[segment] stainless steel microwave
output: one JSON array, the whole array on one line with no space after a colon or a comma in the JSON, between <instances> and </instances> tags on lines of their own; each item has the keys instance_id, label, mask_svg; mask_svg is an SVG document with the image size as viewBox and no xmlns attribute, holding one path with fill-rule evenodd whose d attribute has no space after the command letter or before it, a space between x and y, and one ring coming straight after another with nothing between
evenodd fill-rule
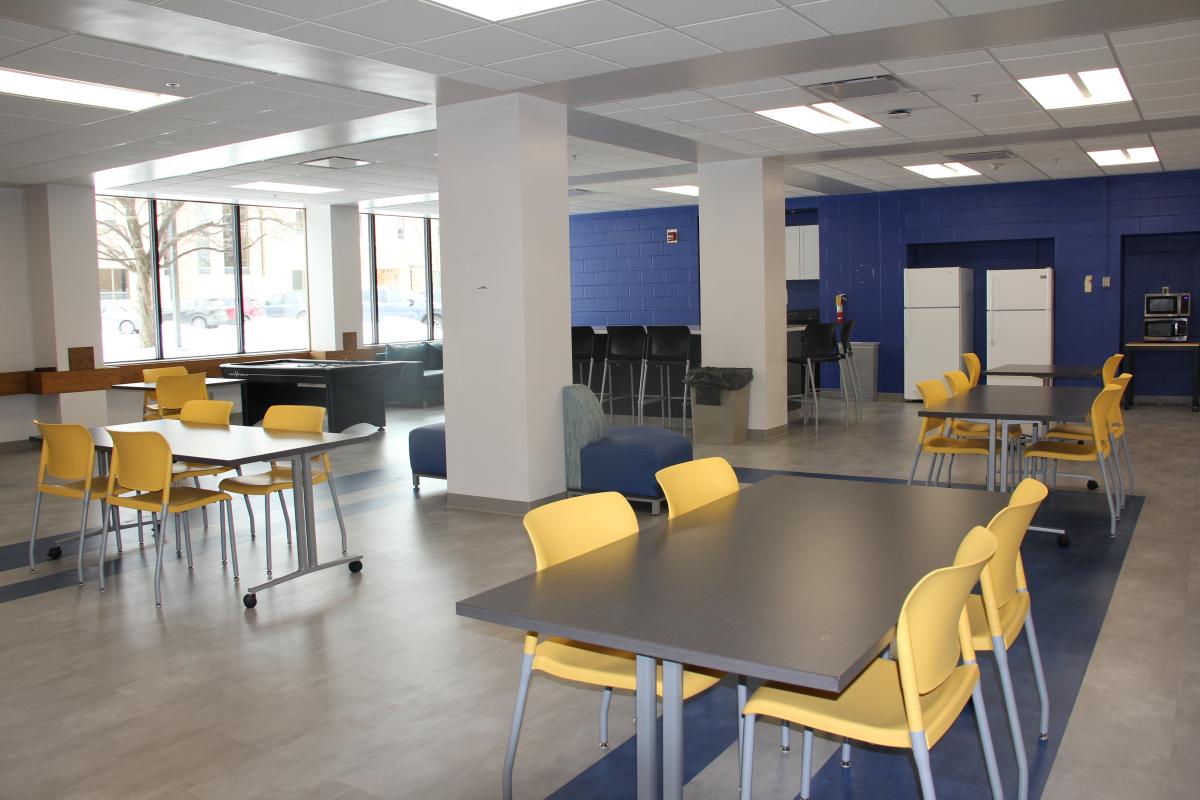
<instances>
[{"instance_id":1,"label":"stainless steel microwave","mask_svg":"<svg viewBox=\"0 0 1200 800\"><path fill-rule=\"evenodd\" d=\"M1144 296L1144 317L1190 317L1191 297L1190 293L1149 293Z\"/></svg>"},{"instance_id":2,"label":"stainless steel microwave","mask_svg":"<svg viewBox=\"0 0 1200 800\"><path fill-rule=\"evenodd\" d=\"M1189 320L1185 317L1146 317L1143 323L1143 340L1149 341L1188 342L1188 327Z\"/></svg>"}]
</instances>

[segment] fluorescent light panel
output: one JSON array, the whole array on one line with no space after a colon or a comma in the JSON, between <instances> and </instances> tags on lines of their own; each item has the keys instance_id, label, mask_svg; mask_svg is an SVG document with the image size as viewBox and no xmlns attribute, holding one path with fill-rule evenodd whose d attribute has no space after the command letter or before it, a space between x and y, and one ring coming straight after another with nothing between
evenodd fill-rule
<instances>
[{"instance_id":1,"label":"fluorescent light panel","mask_svg":"<svg viewBox=\"0 0 1200 800\"><path fill-rule=\"evenodd\" d=\"M1047 110L1127 102L1132 99L1119 69L1109 68L1069 74L1059 74L1019 80L1020 84Z\"/></svg>"},{"instance_id":2,"label":"fluorescent light panel","mask_svg":"<svg viewBox=\"0 0 1200 800\"><path fill-rule=\"evenodd\" d=\"M557 8L578 4L581 0L510 0L435 0L438 4L495 22Z\"/></svg>"},{"instance_id":3,"label":"fluorescent light panel","mask_svg":"<svg viewBox=\"0 0 1200 800\"><path fill-rule=\"evenodd\" d=\"M688 196L698 197L700 192L699 187L695 185L679 185L681 186L663 187L655 187L656 191Z\"/></svg>"},{"instance_id":4,"label":"fluorescent light panel","mask_svg":"<svg viewBox=\"0 0 1200 800\"><path fill-rule=\"evenodd\" d=\"M266 181L258 181L233 186L230 188L269 192L279 192L303 194L320 194L343 191L337 188Z\"/></svg>"},{"instance_id":5,"label":"fluorescent light panel","mask_svg":"<svg viewBox=\"0 0 1200 800\"><path fill-rule=\"evenodd\" d=\"M0 68L0 93L82 105L131 111L136 111L185 99L177 95L164 94L26 72L4 68Z\"/></svg>"},{"instance_id":6,"label":"fluorescent light panel","mask_svg":"<svg viewBox=\"0 0 1200 800\"><path fill-rule=\"evenodd\" d=\"M1098 166L1108 166L1159 162L1159 157L1154 146L1094 151L1087 151L1089 155Z\"/></svg>"},{"instance_id":7,"label":"fluorescent light panel","mask_svg":"<svg viewBox=\"0 0 1200 800\"><path fill-rule=\"evenodd\" d=\"M922 165L906 166L905 169L915 172L929 178L938 180L976 176L981 174L977 171L958 162L945 162L947 163Z\"/></svg>"},{"instance_id":8,"label":"fluorescent light panel","mask_svg":"<svg viewBox=\"0 0 1200 800\"><path fill-rule=\"evenodd\" d=\"M814 134L834 133L882 127L877 123L831 102L825 102L806 106L790 107L759 111L758 114L792 127Z\"/></svg>"}]
</instances>

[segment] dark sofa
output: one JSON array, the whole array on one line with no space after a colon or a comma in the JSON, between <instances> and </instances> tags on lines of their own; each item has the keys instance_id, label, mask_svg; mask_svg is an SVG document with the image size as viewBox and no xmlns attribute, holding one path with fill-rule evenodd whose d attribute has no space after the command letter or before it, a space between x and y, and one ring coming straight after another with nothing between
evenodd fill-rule
<instances>
[{"instance_id":1,"label":"dark sofa","mask_svg":"<svg viewBox=\"0 0 1200 800\"><path fill-rule=\"evenodd\" d=\"M391 370L392 374L386 379L385 397L388 402L426 405L443 403L443 342L424 341L420 342L387 345L384 352L378 354L376 359L404 364L403 369Z\"/></svg>"}]
</instances>

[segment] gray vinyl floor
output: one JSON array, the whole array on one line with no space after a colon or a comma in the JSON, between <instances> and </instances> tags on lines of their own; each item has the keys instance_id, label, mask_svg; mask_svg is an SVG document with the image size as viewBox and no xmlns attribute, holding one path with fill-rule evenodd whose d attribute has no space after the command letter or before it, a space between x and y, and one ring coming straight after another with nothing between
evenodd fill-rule
<instances>
[{"instance_id":1,"label":"gray vinyl floor","mask_svg":"<svg viewBox=\"0 0 1200 800\"><path fill-rule=\"evenodd\" d=\"M231 798L495 798L520 661L520 633L455 617L453 601L531 571L534 559L518 519L444 509L444 483L430 480L419 498L408 487L406 431L440 416L440 410L393 410L382 440L340 452L334 458L354 549L366 552L366 568L358 577L336 569L264 593L255 612L244 612L230 572L220 565L217 532L194 523L196 571L167 552L162 610L153 607L151 550L139 551L132 535L108 593L97 591L94 552L88 553L89 581L0 602L0 798L227 800ZM1200 566L1198 488L1200 480L1200 416L1178 406L1138 408L1127 416L1144 509L1046 792L1048 798L1196 798L1200 776ZM795 425L787 438L728 447L697 446L697 456L721 454L738 466L905 478L915 437L915 407L892 401L868 405L862 425L842 429L838 403L830 402L819 435ZM535 676L516 768L517 796L544 797L596 761L596 692ZM36 453L0 454L1 546L27 539ZM756 797L793 797L799 788L799 761L765 745L773 730L759 725ZM735 797L737 772L733 747L687 785L687 797ZM251 543L242 507L236 508L243 583L260 581L266 566L262 537ZM41 564L36 575L10 561L0 573L0 589L74 569L73 559ZM77 506L50 498L44 506L42 532L63 533L78 525ZM611 735L615 743L633 734L633 697L614 698ZM317 487L322 549L334 553L338 539L324 488ZM276 524L276 570L295 559ZM981 481L982 465L959 464L955 481Z\"/></svg>"}]
</instances>

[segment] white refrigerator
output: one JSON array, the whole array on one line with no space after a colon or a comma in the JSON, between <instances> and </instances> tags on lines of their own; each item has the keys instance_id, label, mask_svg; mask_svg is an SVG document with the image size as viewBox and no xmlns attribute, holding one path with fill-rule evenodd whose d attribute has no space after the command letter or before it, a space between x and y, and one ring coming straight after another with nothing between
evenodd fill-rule
<instances>
[{"instance_id":1,"label":"white refrigerator","mask_svg":"<svg viewBox=\"0 0 1200 800\"><path fill-rule=\"evenodd\" d=\"M1053 331L1053 270L1049 268L987 270L987 367L992 368L1010 364L1052 364L1054 360ZM1041 385L1041 379L1028 377L990 376L986 382L993 385Z\"/></svg>"},{"instance_id":2,"label":"white refrigerator","mask_svg":"<svg viewBox=\"0 0 1200 800\"><path fill-rule=\"evenodd\" d=\"M904 270L904 345L904 398L910 400L920 400L920 395L916 388L917 382L930 379L942 379L945 372L962 369L961 354L973 350L973 272L966 268L949 267L945 268L909 268Z\"/></svg>"}]
</instances>

